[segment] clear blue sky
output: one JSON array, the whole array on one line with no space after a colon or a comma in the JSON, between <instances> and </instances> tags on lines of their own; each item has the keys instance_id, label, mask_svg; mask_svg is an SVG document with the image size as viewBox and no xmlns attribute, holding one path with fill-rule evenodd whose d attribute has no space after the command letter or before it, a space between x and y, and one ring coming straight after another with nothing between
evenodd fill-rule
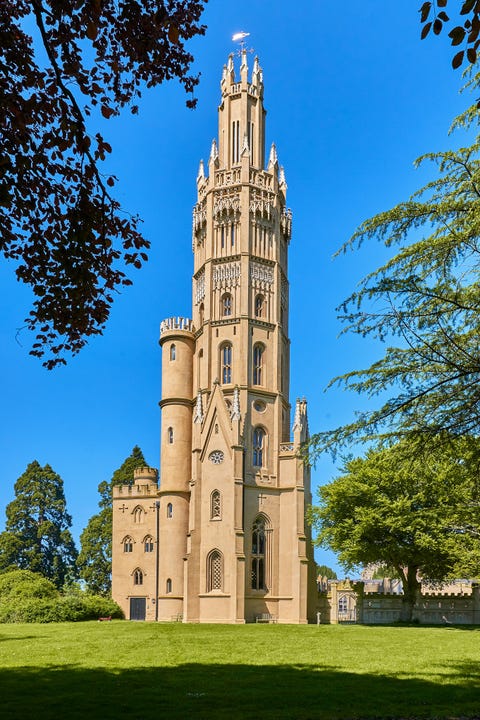
<instances>
[{"instance_id":1,"label":"clear blue sky","mask_svg":"<svg viewBox=\"0 0 480 720\"><path fill-rule=\"evenodd\" d=\"M124 208L143 217L143 231L153 244L148 265L133 275L134 286L118 297L104 336L95 339L65 367L49 372L27 353L31 342L25 331L16 334L29 310L31 292L16 282L11 264L0 262L0 358L3 387L0 415L0 454L1 460L0 529L4 520L4 507L13 497L14 482L32 460L50 464L62 476L76 540L98 504L97 484L110 476L137 443L150 464L158 467L160 375L159 322L170 315L191 315L191 217L199 159L208 159L210 144L217 131L217 108L222 67L232 49L231 33L246 30L264 71L268 147L275 140L288 185L288 205L293 209L294 225L290 248L291 318L291 398L307 396L311 432L348 422L366 402L351 393L323 390L333 375L368 365L383 350L367 340L337 336L341 328L334 310L365 273L377 266L384 254L376 243L332 261L332 255L363 220L407 197L428 178L428 171L414 171L413 160L423 152L448 148L457 140L447 137L450 121L469 100L458 95L462 77L450 67L452 52L446 36L421 42L418 11L420 0L403 3L311 0L300 2L211 0L204 15L207 33L189 44L201 77L196 111L186 110L183 90L172 82L143 96L139 116L98 123L114 149L106 169L121 178L116 190ZM313 472L314 488L335 476L333 463L325 457ZM318 562L336 563L328 552L316 551Z\"/></svg>"}]
</instances>

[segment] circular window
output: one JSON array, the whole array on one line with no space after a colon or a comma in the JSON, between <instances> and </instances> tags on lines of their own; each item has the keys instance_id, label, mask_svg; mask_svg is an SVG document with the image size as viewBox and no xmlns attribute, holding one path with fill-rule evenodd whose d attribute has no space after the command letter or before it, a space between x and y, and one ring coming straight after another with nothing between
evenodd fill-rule
<instances>
[{"instance_id":1,"label":"circular window","mask_svg":"<svg viewBox=\"0 0 480 720\"><path fill-rule=\"evenodd\" d=\"M210 453L209 458L210 461L214 464L219 464L223 462L224 458L224 453L221 451L217 450Z\"/></svg>"},{"instance_id":2,"label":"circular window","mask_svg":"<svg viewBox=\"0 0 480 720\"><path fill-rule=\"evenodd\" d=\"M258 412L263 413L266 409L266 404L264 401L260 400L255 400L253 404L254 409Z\"/></svg>"}]
</instances>

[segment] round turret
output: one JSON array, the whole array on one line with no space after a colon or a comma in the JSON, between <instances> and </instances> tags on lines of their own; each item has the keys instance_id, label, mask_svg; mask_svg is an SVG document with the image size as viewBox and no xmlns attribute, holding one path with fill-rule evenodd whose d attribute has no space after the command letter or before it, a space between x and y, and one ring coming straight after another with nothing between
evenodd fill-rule
<instances>
[{"instance_id":1,"label":"round turret","mask_svg":"<svg viewBox=\"0 0 480 720\"><path fill-rule=\"evenodd\" d=\"M184 318L169 318L161 323L160 344L162 348L162 398L160 404L162 411L161 454L161 492L170 491L188 492L191 472L192 411L193 407L193 367L194 341L192 321Z\"/></svg>"}]
</instances>

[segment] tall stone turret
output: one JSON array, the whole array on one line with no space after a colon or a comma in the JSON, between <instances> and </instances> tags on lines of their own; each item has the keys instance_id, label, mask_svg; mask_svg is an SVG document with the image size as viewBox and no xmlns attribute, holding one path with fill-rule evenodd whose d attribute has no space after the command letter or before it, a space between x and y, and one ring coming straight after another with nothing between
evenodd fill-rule
<instances>
[{"instance_id":1,"label":"tall stone turret","mask_svg":"<svg viewBox=\"0 0 480 720\"><path fill-rule=\"evenodd\" d=\"M160 525L159 540L160 546L158 620L166 620L183 615L184 585L184 559L186 552L189 510L189 486L191 477L193 369L194 335L191 320L183 318L169 318L160 324L160 345L162 349L162 397L160 404L162 414L161 423L161 473L159 493L160 499Z\"/></svg>"},{"instance_id":2,"label":"tall stone turret","mask_svg":"<svg viewBox=\"0 0 480 720\"><path fill-rule=\"evenodd\" d=\"M308 436L306 401L297 401L291 442L290 427L289 374L290 370L288 248L291 239L292 215L286 204L287 183L275 143L265 157L266 137L263 73L257 57L249 71L246 50L242 48L238 73L232 54L223 69L220 86L221 99L218 111L218 137L211 141L208 162L200 161L196 179L197 198L193 211L192 246L193 252L192 321L174 317L161 323L162 381L161 477L158 491L159 559L157 570L157 614L160 621L180 617L189 622L251 622L258 618L300 623L313 619L315 579L311 541L305 521L305 510L310 498L310 476L298 453Z\"/></svg>"}]
</instances>

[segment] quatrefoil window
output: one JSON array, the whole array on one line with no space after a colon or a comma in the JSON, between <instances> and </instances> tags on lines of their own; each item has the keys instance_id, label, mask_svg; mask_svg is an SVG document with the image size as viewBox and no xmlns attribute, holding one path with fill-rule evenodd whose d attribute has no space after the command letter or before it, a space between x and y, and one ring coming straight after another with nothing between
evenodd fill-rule
<instances>
[{"instance_id":1,"label":"quatrefoil window","mask_svg":"<svg viewBox=\"0 0 480 720\"><path fill-rule=\"evenodd\" d=\"M210 461L214 464L219 464L223 462L224 458L224 453L221 451L217 450L210 453L209 458Z\"/></svg>"}]
</instances>

